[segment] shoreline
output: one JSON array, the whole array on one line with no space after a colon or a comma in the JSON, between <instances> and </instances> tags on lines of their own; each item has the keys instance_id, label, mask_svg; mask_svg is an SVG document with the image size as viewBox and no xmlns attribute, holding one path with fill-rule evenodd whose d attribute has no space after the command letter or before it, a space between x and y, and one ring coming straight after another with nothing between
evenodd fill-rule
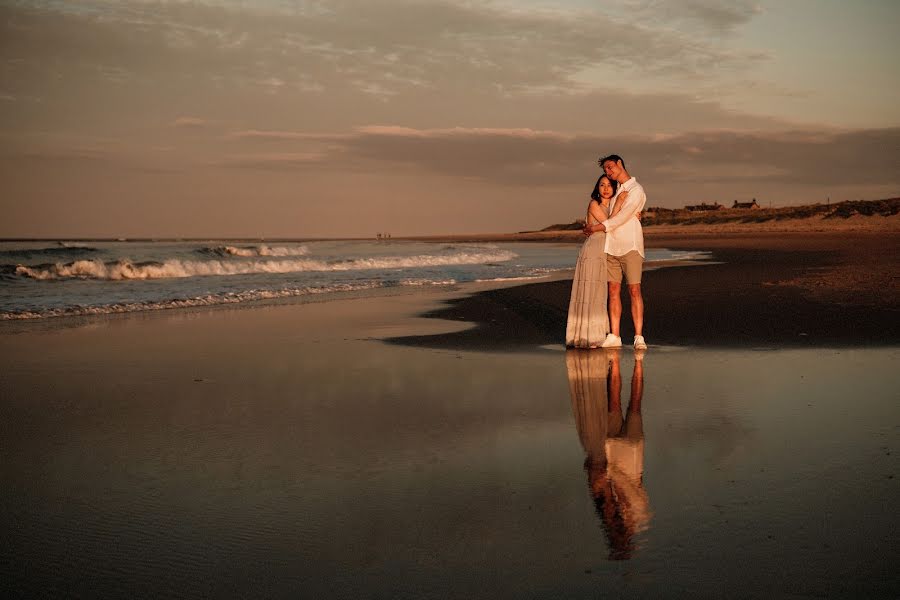
<instances>
[{"instance_id":1,"label":"shoreline","mask_svg":"<svg viewBox=\"0 0 900 600\"><path fill-rule=\"evenodd\" d=\"M658 235L650 232L645 247L709 252L707 260L664 261L645 265L644 295L647 308L645 334L651 345L734 347L881 346L900 344L898 293L900 285L900 232L881 233L815 232L787 236L776 232L745 234ZM562 270L535 281L511 280L470 282L430 288L385 288L324 297L313 295L239 303L92 315L59 316L42 319L12 319L0 322L0 335L96 326L121 320L191 319L210 314L277 307L372 299L408 298L419 307L419 316L468 324L465 330L435 335L387 336L386 343L454 349L518 351L562 344L573 270ZM622 339L627 343L632 333L627 294L623 299ZM880 258L876 268L866 269L873 255Z\"/></svg>"},{"instance_id":2,"label":"shoreline","mask_svg":"<svg viewBox=\"0 0 900 600\"><path fill-rule=\"evenodd\" d=\"M378 297L415 294L420 291L453 292L461 289L474 292L493 287L503 287L563 277L573 268L567 260L538 274L457 281L451 277L445 281L404 283L403 281L360 285L349 289L333 289L277 290L263 291L256 294L249 293L218 297L210 295L204 296L128 302L95 306L89 304L59 308L54 310L12 313L0 313L0 331L14 323L18 323L25 327L30 323L46 323L51 329L54 323L82 322L119 316L186 311L192 312L230 308L247 308L286 304L308 304L343 299ZM661 257L653 262L654 269L675 264L687 264L691 257L677 258Z\"/></svg>"},{"instance_id":3,"label":"shoreline","mask_svg":"<svg viewBox=\"0 0 900 600\"><path fill-rule=\"evenodd\" d=\"M646 270L642 285L645 304L645 336L651 345L762 348L894 346L900 344L900 306L897 301L900 284L900 234L840 234L709 236L698 238L652 236L645 246L710 251L712 257L700 268L686 268ZM423 347L503 351L562 344L571 285L571 279L528 284L509 289L487 291L445 303L444 307L422 315L432 318L475 322L474 329L448 334L399 338L388 341ZM622 336L624 345L633 337L628 296L623 294ZM881 259L875 267L871 262L873 255Z\"/></svg>"}]
</instances>

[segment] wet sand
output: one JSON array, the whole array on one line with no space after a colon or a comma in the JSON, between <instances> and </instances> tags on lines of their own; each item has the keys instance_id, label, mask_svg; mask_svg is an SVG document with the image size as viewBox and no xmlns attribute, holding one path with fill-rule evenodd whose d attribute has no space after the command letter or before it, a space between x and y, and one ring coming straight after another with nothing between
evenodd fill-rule
<instances>
[{"instance_id":1,"label":"wet sand","mask_svg":"<svg viewBox=\"0 0 900 600\"><path fill-rule=\"evenodd\" d=\"M560 342L564 322L551 309L566 295L566 280L497 289L422 290L394 296L326 302L142 314L0 327L0 531L0 586L7 596L440 598L763 597L895 598L899 593L897 528L898 353L896 324L877 328L852 319L897 317L893 296L834 289L810 305L807 278L855 265L878 240L861 241L849 252L835 239L806 250L775 240L730 241L665 240L665 247L710 248L723 264L657 270L647 274L658 322L640 370L634 353L565 353ZM690 320L712 314L733 331L766 334L718 345L710 327L698 328L696 347L678 343L679 325L661 323L663 314ZM804 315L803 306L826 309L839 298L845 319L870 338L836 335L823 314ZM756 305L761 300L792 306L799 314L781 320ZM446 320L420 317L466 306L473 301L479 309ZM703 289L681 290L685 281L727 291L711 304ZM809 331L789 337L798 317Z\"/></svg>"},{"instance_id":2,"label":"wet sand","mask_svg":"<svg viewBox=\"0 0 900 600\"><path fill-rule=\"evenodd\" d=\"M644 273L642 284L645 306L645 336L650 344L736 348L761 347L781 348L802 347L890 346L900 344L900 233L849 233L845 232L738 234L649 234L646 247L711 251L709 265L665 269ZM428 314L433 317L477 323L476 329L442 336L424 336L396 341L435 347L481 349L509 349L561 343L572 282L563 276L557 280L486 292L457 300ZM623 293L622 334L626 341L633 336L628 295Z\"/></svg>"}]
</instances>

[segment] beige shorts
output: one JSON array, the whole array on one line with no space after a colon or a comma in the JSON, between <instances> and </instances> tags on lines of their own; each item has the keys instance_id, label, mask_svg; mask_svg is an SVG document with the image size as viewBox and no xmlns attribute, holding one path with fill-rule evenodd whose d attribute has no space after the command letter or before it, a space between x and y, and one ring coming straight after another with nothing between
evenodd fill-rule
<instances>
[{"instance_id":1,"label":"beige shorts","mask_svg":"<svg viewBox=\"0 0 900 600\"><path fill-rule=\"evenodd\" d=\"M633 250L622 256L607 255L607 269L608 279L610 282L621 283L623 278L623 271L628 284L639 284L641 280L642 267L644 259L637 250Z\"/></svg>"}]
</instances>

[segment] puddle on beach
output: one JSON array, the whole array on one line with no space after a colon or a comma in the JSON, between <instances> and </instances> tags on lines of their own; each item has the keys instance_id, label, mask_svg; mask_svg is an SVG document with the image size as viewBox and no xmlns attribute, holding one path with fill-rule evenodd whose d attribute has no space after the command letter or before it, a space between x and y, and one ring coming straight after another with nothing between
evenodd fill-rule
<instances>
[{"instance_id":1,"label":"puddle on beach","mask_svg":"<svg viewBox=\"0 0 900 600\"><path fill-rule=\"evenodd\" d=\"M189 369L191 350L155 362L149 375L125 351L98 361L73 356L58 376L38 378L40 356L21 355L3 372L0 523L5 534L0 556L1 586L18 595L448 598L453 597L897 597L898 426L896 349L756 351L651 348L638 369L633 351L622 351L612 365L606 353L585 351L490 354L409 348L367 341L317 345L316 353L279 353L264 360L248 351L246 365L227 360L198 374Z\"/></svg>"}]
</instances>

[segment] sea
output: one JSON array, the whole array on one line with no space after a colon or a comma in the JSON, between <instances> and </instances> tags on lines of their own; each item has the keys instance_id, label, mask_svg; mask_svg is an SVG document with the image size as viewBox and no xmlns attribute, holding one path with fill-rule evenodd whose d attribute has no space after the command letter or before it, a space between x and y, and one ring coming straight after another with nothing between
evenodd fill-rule
<instances>
[{"instance_id":1,"label":"sea","mask_svg":"<svg viewBox=\"0 0 900 600\"><path fill-rule=\"evenodd\" d=\"M78 242L60 241L0 241L0 320L18 320L134 312L259 302L276 299L325 299L423 286L449 286L478 281L507 281L539 279L574 267L580 244L548 243L449 243L391 240L336 240L289 242L241 242L222 240L184 241L112 241ZM699 253L649 248L646 259L649 263L698 258Z\"/></svg>"}]
</instances>

